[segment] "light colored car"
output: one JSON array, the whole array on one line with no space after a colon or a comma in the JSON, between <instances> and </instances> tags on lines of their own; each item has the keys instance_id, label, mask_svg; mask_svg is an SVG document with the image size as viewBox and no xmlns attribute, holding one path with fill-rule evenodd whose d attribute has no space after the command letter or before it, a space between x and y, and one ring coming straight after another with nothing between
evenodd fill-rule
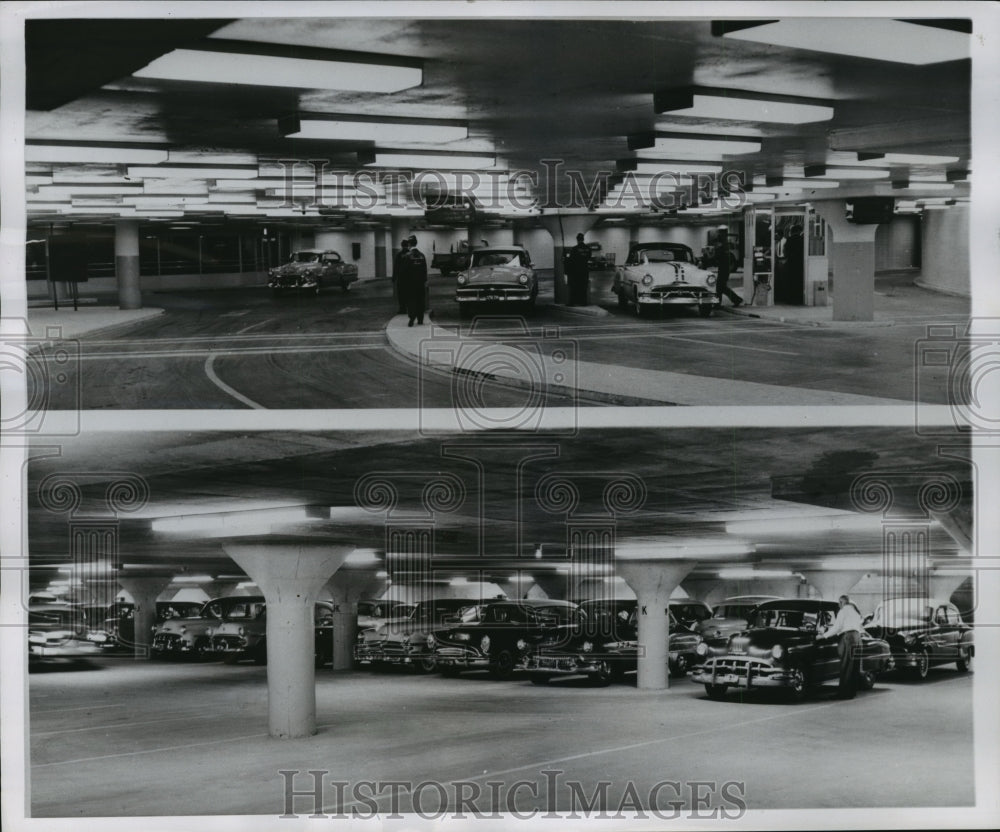
<instances>
[{"instance_id":1,"label":"light colored car","mask_svg":"<svg viewBox=\"0 0 1000 832\"><path fill-rule=\"evenodd\" d=\"M711 617L700 622L695 629L709 643L719 643L727 641L729 637L747 629L750 615L757 606L765 601L778 600L778 596L760 595L746 595L727 598L713 608Z\"/></svg>"},{"instance_id":2,"label":"light colored car","mask_svg":"<svg viewBox=\"0 0 1000 832\"><path fill-rule=\"evenodd\" d=\"M189 610L183 614L166 620L154 630L151 654L153 658L173 658L184 657L198 659L206 659L211 657L211 637L213 632L232 605L244 602L250 596L228 596L207 601L197 613Z\"/></svg>"},{"instance_id":3,"label":"light colored car","mask_svg":"<svg viewBox=\"0 0 1000 832\"><path fill-rule=\"evenodd\" d=\"M53 660L83 660L101 653L100 645L88 640L88 626L83 610L73 604L55 601L44 603L33 603L28 605L28 648L29 666Z\"/></svg>"},{"instance_id":4,"label":"light colored car","mask_svg":"<svg viewBox=\"0 0 1000 832\"><path fill-rule=\"evenodd\" d=\"M456 300L463 317L472 315L475 308L484 304L507 303L516 303L525 311L531 311L534 307L538 292L538 280L528 252L521 246L496 246L475 249L472 253L469 267L457 276Z\"/></svg>"},{"instance_id":5,"label":"light colored car","mask_svg":"<svg viewBox=\"0 0 1000 832\"><path fill-rule=\"evenodd\" d=\"M619 307L632 307L637 315L665 307L695 307L703 317L708 317L717 303L715 291L716 277L714 271L703 269L697 265L691 248L680 243L652 242L631 244L626 262L616 269L611 291L617 295Z\"/></svg>"},{"instance_id":6,"label":"light colored car","mask_svg":"<svg viewBox=\"0 0 1000 832\"><path fill-rule=\"evenodd\" d=\"M251 660L256 664L267 664L267 629L266 606L264 599L259 596L251 596L230 607L223 619L213 630L211 642L213 654L227 664L234 664L242 660ZM318 668L333 661L333 605L328 601L317 601L314 606L314 664Z\"/></svg>"},{"instance_id":7,"label":"light colored car","mask_svg":"<svg viewBox=\"0 0 1000 832\"><path fill-rule=\"evenodd\" d=\"M293 252L289 261L283 265L270 269L268 286L277 294L288 292L302 292L319 294L320 289L329 286L339 286L345 292L349 291L351 284L358 280L358 269L356 265L345 262L338 252L331 250L308 249Z\"/></svg>"}]
</instances>

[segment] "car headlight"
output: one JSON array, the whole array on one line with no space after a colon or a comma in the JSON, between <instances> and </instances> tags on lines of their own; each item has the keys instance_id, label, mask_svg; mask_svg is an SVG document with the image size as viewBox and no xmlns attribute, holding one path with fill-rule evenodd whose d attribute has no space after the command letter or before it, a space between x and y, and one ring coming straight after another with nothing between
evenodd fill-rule
<instances>
[{"instance_id":1,"label":"car headlight","mask_svg":"<svg viewBox=\"0 0 1000 832\"><path fill-rule=\"evenodd\" d=\"M781 644L777 644L772 647L771 652L771 656L776 660L780 659L784 654L784 649Z\"/></svg>"},{"instance_id":2,"label":"car headlight","mask_svg":"<svg viewBox=\"0 0 1000 832\"><path fill-rule=\"evenodd\" d=\"M480 648L483 653L485 653L489 651L491 644L491 638L487 635L482 637L480 641Z\"/></svg>"},{"instance_id":3,"label":"car headlight","mask_svg":"<svg viewBox=\"0 0 1000 832\"><path fill-rule=\"evenodd\" d=\"M243 636L245 632L243 626L239 627L237 633L239 636Z\"/></svg>"},{"instance_id":4,"label":"car headlight","mask_svg":"<svg viewBox=\"0 0 1000 832\"><path fill-rule=\"evenodd\" d=\"M468 276L465 274L459 274L457 277L457 281L459 285L465 285L468 281Z\"/></svg>"},{"instance_id":5,"label":"car headlight","mask_svg":"<svg viewBox=\"0 0 1000 832\"><path fill-rule=\"evenodd\" d=\"M437 641L433 634L429 634L426 639L426 644L427 648L432 650L435 648Z\"/></svg>"},{"instance_id":6,"label":"car headlight","mask_svg":"<svg viewBox=\"0 0 1000 832\"><path fill-rule=\"evenodd\" d=\"M522 285L527 285L529 278L527 274L522 273L518 277L518 282Z\"/></svg>"},{"instance_id":7,"label":"car headlight","mask_svg":"<svg viewBox=\"0 0 1000 832\"><path fill-rule=\"evenodd\" d=\"M704 642L702 642L697 645L696 649L696 653L702 656L707 655L708 651L708 645Z\"/></svg>"},{"instance_id":8,"label":"car headlight","mask_svg":"<svg viewBox=\"0 0 1000 832\"><path fill-rule=\"evenodd\" d=\"M581 652L587 653L592 652L594 646L591 641L584 641L581 646Z\"/></svg>"},{"instance_id":9,"label":"car headlight","mask_svg":"<svg viewBox=\"0 0 1000 832\"><path fill-rule=\"evenodd\" d=\"M363 633L358 633L356 640L359 643L364 643L365 639L364 633L362 632Z\"/></svg>"},{"instance_id":10,"label":"car headlight","mask_svg":"<svg viewBox=\"0 0 1000 832\"><path fill-rule=\"evenodd\" d=\"M709 286L716 286L716 274L710 274L706 279L706 284Z\"/></svg>"},{"instance_id":11,"label":"car headlight","mask_svg":"<svg viewBox=\"0 0 1000 832\"><path fill-rule=\"evenodd\" d=\"M517 650L523 652L528 647L527 642L523 639L518 639L516 643Z\"/></svg>"},{"instance_id":12,"label":"car headlight","mask_svg":"<svg viewBox=\"0 0 1000 832\"><path fill-rule=\"evenodd\" d=\"M470 636L468 633L460 632L455 635L455 640L460 641L470 641Z\"/></svg>"},{"instance_id":13,"label":"car headlight","mask_svg":"<svg viewBox=\"0 0 1000 832\"><path fill-rule=\"evenodd\" d=\"M645 274L642 279L642 284L647 286L653 284L653 277L649 274Z\"/></svg>"},{"instance_id":14,"label":"car headlight","mask_svg":"<svg viewBox=\"0 0 1000 832\"><path fill-rule=\"evenodd\" d=\"M905 644L909 645L913 645L917 640L915 634L908 633L903 635L903 640Z\"/></svg>"},{"instance_id":15,"label":"car headlight","mask_svg":"<svg viewBox=\"0 0 1000 832\"><path fill-rule=\"evenodd\" d=\"M186 626L181 626L178 631L180 634L184 634L187 630Z\"/></svg>"}]
</instances>

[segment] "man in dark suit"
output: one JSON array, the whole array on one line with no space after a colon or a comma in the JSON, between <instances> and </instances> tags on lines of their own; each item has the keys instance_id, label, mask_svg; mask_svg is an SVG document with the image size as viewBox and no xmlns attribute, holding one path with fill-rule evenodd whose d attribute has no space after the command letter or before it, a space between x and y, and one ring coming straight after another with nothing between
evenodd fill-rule
<instances>
[{"instance_id":1,"label":"man in dark suit","mask_svg":"<svg viewBox=\"0 0 1000 832\"><path fill-rule=\"evenodd\" d=\"M404 270L402 262L409 249L409 239L404 239L400 241L400 251L394 256L393 263L392 277L394 298L397 305L397 314L405 314L407 310L402 283L402 274Z\"/></svg>"},{"instance_id":2,"label":"man in dark suit","mask_svg":"<svg viewBox=\"0 0 1000 832\"><path fill-rule=\"evenodd\" d=\"M716 293L720 307L723 295L727 296L735 307L741 305L744 301L728 285L731 269L729 244L727 237L727 229L720 227L717 231L715 246L717 273L716 278Z\"/></svg>"},{"instance_id":3,"label":"man in dark suit","mask_svg":"<svg viewBox=\"0 0 1000 832\"><path fill-rule=\"evenodd\" d=\"M411 235L408 240L409 249L402 261L403 269L403 285L405 289L406 310L409 317L408 326L412 327L415 322L422 325L425 312L425 294L427 283L427 262L425 256L419 251L415 235Z\"/></svg>"},{"instance_id":4,"label":"man in dark suit","mask_svg":"<svg viewBox=\"0 0 1000 832\"><path fill-rule=\"evenodd\" d=\"M584 234L580 233L576 236L577 244L567 253L565 265L568 287L569 305L586 305L588 301L589 268L588 264L591 252L584 240Z\"/></svg>"}]
</instances>

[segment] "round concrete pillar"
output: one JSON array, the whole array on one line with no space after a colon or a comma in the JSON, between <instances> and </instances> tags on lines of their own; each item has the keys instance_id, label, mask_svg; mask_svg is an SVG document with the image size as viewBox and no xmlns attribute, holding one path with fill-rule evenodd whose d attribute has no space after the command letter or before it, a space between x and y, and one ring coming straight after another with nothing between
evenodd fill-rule
<instances>
[{"instance_id":1,"label":"round concrete pillar","mask_svg":"<svg viewBox=\"0 0 1000 832\"><path fill-rule=\"evenodd\" d=\"M694 562L663 558L645 558L630 560L618 558L616 562L617 572L636 594L638 607L638 642L639 648L637 686L641 689L662 690L668 688L669 600L673 591L694 566Z\"/></svg>"},{"instance_id":2,"label":"round concrete pillar","mask_svg":"<svg viewBox=\"0 0 1000 832\"><path fill-rule=\"evenodd\" d=\"M261 588L267 604L268 722L270 736L278 738L294 738L316 734L314 605L324 584L356 547L293 543L243 543L227 542L223 544L226 552Z\"/></svg>"},{"instance_id":3,"label":"round concrete pillar","mask_svg":"<svg viewBox=\"0 0 1000 832\"><path fill-rule=\"evenodd\" d=\"M374 598L385 589L385 579L376 577L376 571L345 568L338 571L325 585L321 597L328 596L334 606L333 645L332 665L334 670L349 670L353 665L353 649L356 638L357 624L357 602L365 598Z\"/></svg>"},{"instance_id":4,"label":"round concrete pillar","mask_svg":"<svg viewBox=\"0 0 1000 832\"><path fill-rule=\"evenodd\" d=\"M131 595L134 603L133 620L133 657L138 660L145 660L149 658L149 650L151 643L151 633L156 617L156 600L171 582L172 578L167 576L137 576L133 577L119 576L118 581L122 588Z\"/></svg>"},{"instance_id":5,"label":"round concrete pillar","mask_svg":"<svg viewBox=\"0 0 1000 832\"><path fill-rule=\"evenodd\" d=\"M115 221L115 263L120 309L142 309L140 274L139 229L138 222L134 220Z\"/></svg>"},{"instance_id":6,"label":"round concrete pillar","mask_svg":"<svg viewBox=\"0 0 1000 832\"><path fill-rule=\"evenodd\" d=\"M547 213L539 218L542 224L552 237L554 245L554 294L556 304L567 304L569 297L569 289L564 267L564 255L566 248L576 244L576 235L590 230L600 217L589 213L583 214Z\"/></svg>"}]
</instances>

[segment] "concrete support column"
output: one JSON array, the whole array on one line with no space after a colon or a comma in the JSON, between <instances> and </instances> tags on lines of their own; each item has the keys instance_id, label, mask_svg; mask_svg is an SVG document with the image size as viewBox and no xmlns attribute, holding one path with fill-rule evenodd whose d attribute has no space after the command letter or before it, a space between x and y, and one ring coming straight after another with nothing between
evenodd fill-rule
<instances>
[{"instance_id":1,"label":"concrete support column","mask_svg":"<svg viewBox=\"0 0 1000 832\"><path fill-rule=\"evenodd\" d=\"M343 563L355 547L304 543L247 543L225 542L223 546L228 555L260 586L267 604L268 722L270 736L278 738L292 738L310 736L316 733L316 713L314 647L314 605L324 584Z\"/></svg>"},{"instance_id":2,"label":"concrete support column","mask_svg":"<svg viewBox=\"0 0 1000 832\"><path fill-rule=\"evenodd\" d=\"M842 594L850 594L851 590L866 573L866 570L801 570L807 582L815 591L820 598L827 601L835 601Z\"/></svg>"},{"instance_id":3,"label":"concrete support column","mask_svg":"<svg viewBox=\"0 0 1000 832\"><path fill-rule=\"evenodd\" d=\"M387 246L387 234L385 229L378 228L373 231L374 243L374 277L379 278L388 277L387 264L391 259L391 246Z\"/></svg>"},{"instance_id":4,"label":"concrete support column","mask_svg":"<svg viewBox=\"0 0 1000 832\"><path fill-rule=\"evenodd\" d=\"M319 597L329 597L334 606L333 639L333 670L347 670L353 666L353 649L356 638L357 626L357 604L360 599L374 598L385 589L385 579L376 577L375 571L346 568L338 571L325 585Z\"/></svg>"},{"instance_id":5,"label":"concrete support column","mask_svg":"<svg viewBox=\"0 0 1000 832\"><path fill-rule=\"evenodd\" d=\"M833 279L833 319L841 321L873 321L874 314L875 237L878 224L854 224L846 220L846 202L841 200L815 202L816 212L826 221L828 230L832 232L832 241L828 238L828 253Z\"/></svg>"},{"instance_id":6,"label":"concrete support column","mask_svg":"<svg viewBox=\"0 0 1000 832\"><path fill-rule=\"evenodd\" d=\"M576 244L576 234L589 231L600 217L590 213L583 214L547 213L539 218L552 237L554 245L554 290L556 303L565 305L569 298L569 289L564 267L564 252Z\"/></svg>"},{"instance_id":7,"label":"concrete support column","mask_svg":"<svg viewBox=\"0 0 1000 832\"><path fill-rule=\"evenodd\" d=\"M133 657L138 660L148 659L151 640L151 630L155 622L156 614L156 600L171 582L172 578L168 576L153 576L131 577L119 576L118 581L121 586L132 598L134 604L133 621Z\"/></svg>"},{"instance_id":8,"label":"concrete support column","mask_svg":"<svg viewBox=\"0 0 1000 832\"><path fill-rule=\"evenodd\" d=\"M142 309L140 274L139 225L137 220L122 220L115 222L115 264L119 301L119 308L124 309Z\"/></svg>"},{"instance_id":9,"label":"concrete support column","mask_svg":"<svg viewBox=\"0 0 1000 832\"><path fill-rule=\"evenodd\" d=\"M636 594L638 607L638 638L639 650L637 686L641 689L662 690L668 688L669 601L672 592L693 567L694 562L662 558L646 558L631 560L618 558L616 564L617 571Z\"/></svg>"}]
</instances>

